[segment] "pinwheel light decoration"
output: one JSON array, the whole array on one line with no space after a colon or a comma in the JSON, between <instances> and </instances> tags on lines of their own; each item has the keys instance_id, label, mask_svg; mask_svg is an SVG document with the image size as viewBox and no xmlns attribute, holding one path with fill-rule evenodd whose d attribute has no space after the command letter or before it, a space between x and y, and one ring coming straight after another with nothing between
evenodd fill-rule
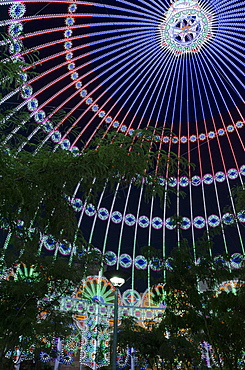
<instances>
[{"instance_id":1,"label":"pinwheel light decoration","mask_svg":"<svg viewBox=\"0 0 245 370\"><path fill-rule=\"evenodd\" d=\"M212 35L212 30L213 16L202 9L199 5L197 1L191 1L179 0L172 3L165 16L165 20L161 27L162 29L162 45L170 48L174 53L179 54L186 52L191 52L198 51Z\"/></svg>"}]
</instances>

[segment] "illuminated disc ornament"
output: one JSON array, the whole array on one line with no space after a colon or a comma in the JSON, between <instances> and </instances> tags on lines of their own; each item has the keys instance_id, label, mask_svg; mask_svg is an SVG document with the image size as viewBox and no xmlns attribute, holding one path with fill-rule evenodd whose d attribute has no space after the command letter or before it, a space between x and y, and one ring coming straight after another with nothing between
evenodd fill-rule
<instances>
[{"instance_id":1,"label":"illuminated disc ornament","mask_svg":"<svg viewBox=\"0 0 245 370\"><path fill-rule=\"evenodd\" d=\"M49 363L47 362L51 361L51 358L49 354L44 352L41 352L40 355L40 361L44 363Z\"/></svg>"},{"instance_id":2,"label":"illuminated disc ornament","mask_svg":"<svg viewBox=\"0 0 245 370\"><path fill-rule=\"evenodd\" d=\"M109 251L105 253L105 262L108 266L112 266L116 264L117 262L117 258L116 254L112 251Z\"/></svg>"},{"instance_id":3,"label":"illuminated disc ornament","mask_svg":"<svg viewBox=\"0 0 245 370\"><path fill-rule=\"evenodd\" d=\"M111 283L106 279L105 278L101 278L98 276L90 276L90 277L83 281L76 294L76 298L81 298L89 300L92 302L104 304L102 303L113 303L114 299L114 293L115 289ZM91 307L93 307L92 304ZM92 310L91 313L93 313Z\"/></svg>"},{"instance_id":4,"label":"illuminated disc ornament","mask_svg":"<svg viewBox=\"0 0 245 370\"><path fill-rule=\"evenodd\" d=\"M237 269L238 269L244 266L244 261L245 259L243 255L239 253L234 253L231 257L230 263L232 268Z\"/></svg>"},{"instance_id":5,"label":"illuminated disc ornament","mask_svg":"<svg viewBox=\"0 0 245 370\"><path fill-rule=\"evenodd\" d=\"M155 285L151 288L147 289L144 293L142 297L142 306L145 307L157 307L165 309L166 307L165 303L164 302L165 297L164 284L158 284L156 285Z\"/></svg>"},{"instance_id":6,"label":"illuminated disc ornament","mask_svg":"<svg viewBox=\"0 0 245 370\"><path fill-rule=\"evenodd\" d=\"M80 212L81 211L83 207L83 204L81 200L82 199L76 198L71 201L73 207L76 212Z\"/></svg>"},{"instance_id":7,"label":"illuminated disc ornament","mask_svg":"<svg viewBox=\"0 0 245 370\"><path fill-rule=\"evenodd\" d=\"M74 360L73 356L68 354L64 355L66 356L62 356L62 363L66 365L71 365Z\"/></svg>"},{"instance_id":8,"label":"illuminated disc ornament","mask_svg":"<svg viewBox=\"0 0 245 370\"><path fill-rule=\"evenodd\" d=\"M126 305L135 306L139 306L141 302L141 298L139 293L135 290L129 289L123 293L123 303Z\"/></svg>"},{"instance_id":9,"label":"illuminated disc ornament","mask_svg":"<svg viewBox=\"0 0 245 370\"><path fill-rule=\"evenodd\" d=\"M163 268L163 261L157 257L153 257L151 261L150 262L150 268L154 271L161 271Z\"/></svg>"},{"instance_id":10,"label":"illuminated disc ornament","mask_svg":"<svg viewBox=\"0 0 245 370\"><path fill-rule=\"evenodd\" d=\"M42 242L44 246L47 250L51 251L55 249L56 249L56 242L52 236L44 236Z\"/></svg>"},{"instance_id":11,"label":"illuminated disc ornament","mask_svg":"<svg viewBox=\"0 0 245 370\"><path fill-rule=\"evenodd\" d=\"M234 217L233 215L229 213L225 213L222 218L222 222L223 221L225 225L230 225L234 223L235 222Z\"/></svg>"},{"instance_id":12,"label":"illuminated disc ornament","mask_svg":"<svg viewBox=\"0 0 245 370\"><path fill-rule=\"evenodd\" d=\"M20 2L16 2L15 4L11 5L11 7L9 9L9 13L10 17L16 19L23 16L25 14L26 8L24 4Z\"/></svg>"},{"instance_id":13,"label":"illuminated disc ornament","mask_svg":"<svg viewBox=\"0 0 245 370\"><path fill-rule=\"evenodd\" d=\"M162 45L168 47L173 52L178 55L188 52L198 52L201 48L212 35L211 29L212 27L212 15L203 10L197 1L187 0L178 0L172 3L169 9L165 15L165 19L161 27Z\"/></svg>"},{"instance_id":14,"label":"illuminated disc ornament","mask_svg":"<svg viewBox=\"0 0 245 370\"><path fill-rule=\"evenodd\" d=\"M71 244L70 244L65 241L64 242L58 243L58 248L60 253L65 256L69 255L71 252L72 248Z\"/></svg>"}]
</instances>

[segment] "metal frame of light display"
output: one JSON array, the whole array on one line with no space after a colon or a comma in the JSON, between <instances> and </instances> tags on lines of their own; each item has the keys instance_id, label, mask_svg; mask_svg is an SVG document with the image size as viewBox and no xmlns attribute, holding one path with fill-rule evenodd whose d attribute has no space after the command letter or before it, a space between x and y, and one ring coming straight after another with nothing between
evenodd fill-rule
<instances>
[{"instance_id":1,"label":"metal frame of light display","mask_svg":"<svg viewBox=\"0 0 245 370\"><path fill-rule=\"evenodd\" d=\"M132 1L118 0L116 4L109 0L102 2L55 0L56 12L49 13L46 1L12 1L2 0L0 6L8 6L9 18L0 21L0 25L7 25L9 34L14 40L9 50L11 57L23 58L34 48L40 52L40 60L34 63L38 68L43 65L42 73L29 79L26 73L31 67L23 71L23 86L20 92L22 100L16 109L26 106L37 125L27 138L31 142L40 131L45 134L44 142L51 140L55 151L58 147L78 155L83 148L80 141L86 137L85 148L102 126L106 131L113 130L133 136L135 130L148 126L163 127L161 134L155 135L155 144L168 153L172 151L196 164L196 169L188 168L188 175L177 174L173 178L164 177L159 173L159 183L166 189L173 187L178 195L183 190L187 195L185 202L177 196L169 211L165 197L161 211L153 197L147 207L143 206L144 182L139 192L135 195L132 183L125 192L124 204L119 203L115 193L108 205L102 192L97 204L86 204L80 196L78 185L71 202L78 217L78 226L82 228L84 223L89 231L88 242L94 244L105 257L108 267L132 269L132 284L128 297L133 294L141 312L147 312L142 307L142 298L135 288L135 275L137 270L146 270L148 278L148 293L151 288L151 274L162 269L171 270L171 259L167 259L169 242L176 233L178 243L182 234L189 233L194 255L196 240L201 231L206 231L208 236L216 226L221 228L222 250L232 254L230 262L233 268L238 268L243 264L244 252L243 230L245 219L243 210L236 212L232 192L233 184L243 185L245 175L244 152L244 86L243 82L244 56L241 52L244 38L243 22L244 4L237 0L179 0L171 2L166 0ZM73 247L56 243L51 235L40 235L40 246L49 252L69 257L71 262L76 251ZM163 256L149 261L140 252L138 244L154 244L157 238ZM52 115L61 108L66 108L66 116L57 124L52 123ZM229 247L229 225L235 232L236 252ZM223 192L229 196L230 212L223 211ZM96 231L103 228L103 242L98 247ZM20 91L16 90L2 99L1 103L7 102ZM131 235L130 250L125 245L126 234ZM71 125L67 125L68 119L73 113L76 119ZM173 215L181 219L179 227L173 222ZM123 303L127 305L127 297L123 295ZM33 10L35 6L39 6L37 14ZM56 107L49 116L50 107ZM20 126L14 128L14 132L21 130ZM165 129L175 133L170 136ZM101 307L95 302L92 307ZM11 132L5 142L11 138ZM48 360L44 353L43 360Z\"/></svg>"},{"instance_id":2,"label":"metal frame of light display","mask_svg":"<svg viewBox=\"0 0 245 370\"><path fill-rule=\"evenodd\" d=\"M231 213L222 213L219 187L224 183L230 197L233 182L242 183L245 173L245 166L236 155L232 142L235 135L240 151L245 151L242 137L244 118L240 106L236 106L232 90L238 100L242 101L242 57L239 50L241 35L239 19L242 6L235 1L222 1L219 5L214 1L200 2L179 0L170 4L163 2L153 2L146 6L142 3L129 5L123 0L116 6L108 4L59 1L67 6L65 14L25 15L27 7L41 2L28 0L19 2L3 1L1 5L9 4L9 34L15 40L10 47L10 54L22 57L22 44L31 39L40 40L47 31L40 29L22 36L25 22L38 22L43 16L47 21L54 18L64 22L63 26L48 29L48 33L63 37L46 43L35 44L35 49L51 54L34 64L54 62L54 66L46 70L39 76L25 82L27 75L23 73L24 86L21 91L23 101L17 109L26 104L38 127L27 137L30 141L42 129L46 134L46 140L52 140L55 145L78 154L80 149L77 145L91 126L96 128L87 139L87 144L102 125L106 124L106 130L114 129L130 135L144 124L142 116L148 116L147 123L157 127L160 120L164 128L168 126L176 135L170 137L163 132L155 137L157 144L168 152L172 150L181 155L186 151L188 159L192 161L191 153L195 149L198 159L196 174L190 167L188 175L165 179L159 173L159 181L163 187L187 192L189 197L188 214L181 210L180 199L175 205L175 214L182 217L181 229L177 231L165 202L162 212L154 215L154 198L145 215L139 207L133 212L128 212L132 190L129 186L123 209L118 209L115 197L109 207L104 205L103 192L97 206L85 204L75 195L72 201L75 211L79 213L78 226L82 224L87 217L91 217L89 242L93 242L95 231L102 220L106 223L104 244L100 247L103 253L111 253L106 241L114 223L119 227L118 251L122 250L122 238L128 228L134 228L133 252L127 262L128 267L136 252L136 240L142 229L148 230L148 241L150 245L156 229L160 235L164 258L166 254L166 240L169 229L179 234L182 230L191 230L194 249L197 230L206 230L208 234L214 227L221 226L225 252L229 252L226 234L226 225L236 224L240 252L245 253L240 229L245 221L243 212L236 212L231 200ZM65 101L60 103L52 114L67 103L71 104L74 97L81 99L54 128L51 116L47 116L45 106L49 106L68 89L74 90ZM199 31L184 42L173 36L175 27L190 31L191 25L184 21L184 16L195 19L191 21ZM47 248L72 257L72 249L46 243L48 237L44 236L41 242ZM63 124L69 116L81 108L81 113L74 123L63 132ZM208 210L208 192L210 187L215 195L216 209L214 213ZM200 214L196 214L193 196L194 192L199 192L203 205ZM73 130L78 128L81 121L86 123L72 142L70 136ZM232 165L227 167L223 145L225 140L225 150L229 151ZM65 86L54 93L49 91L65 79ZM50 51L56 42L64 50L54 54ZM203 147L207 148L206 155L208 164L206 172L202 156ZM219 169L215 164L212 151L219 152ZM230 30L230 21L234 18L236 34ZM137 195L139 205L143 202L142 192ZM121 104L130 108L126 111L116 108ZM123 263L118 252L117 257L117 266ZM90 13L82 13L83 8L96 11ZM210 117L211 124L207 125L206 112ZM117 96L116 101L112 104L111 94ZM184 103L184 96L188 96L189 106ZM234 119L229 109L230 105L234 108ZM106 24L99 22L100 18L107 19ZM17 92L13 92L2 100L10 98ZM227 110L227 117L222 115L223 108ZM118 27L115 34L110 25ZM193 46L197 37L199 47ZM44 86L35 91L36 84ZM130 118L130 111L135 111L134 117ZM169 126L169 119L177 121ZM61 75L53 79L53 73ZM168 43L172 36L175 41ZM101 82L96 88L96 80ZM15 133L21 128L16 126ZM178 104L172 102L177 99Z\"/></svg>"}]
</instances>

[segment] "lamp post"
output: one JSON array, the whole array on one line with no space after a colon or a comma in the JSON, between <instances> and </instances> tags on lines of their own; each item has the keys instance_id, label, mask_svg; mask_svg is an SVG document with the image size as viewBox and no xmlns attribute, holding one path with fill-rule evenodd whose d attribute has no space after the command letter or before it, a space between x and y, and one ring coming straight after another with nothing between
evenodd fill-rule
<instances>
[{"instance_id":1,"label":"lamp post","mask_svg":"<svg viewBox=\"0 0 245 370\"><path fill-rule=\"evenodd\" d=\"M113 329L113 337L112 356L112 370L116 370L117 347L117 340L118 320L118 293L119 289L117 289L125 283L125 279L123 278L117 277L115 276L110 279L110 280L112 284L113 284L115 288L114 307L114 317L113 324L114 322Z\"/></svg>"},{"instance_id":2,"label":"lamp post","mask_svg":"<svg viewBox=\"0 0 245 370\"><path fill-rule=\"evenodd\" d=\"M127 279L125 276L125 274L120 271L106 271L104 274L107 279L109 279L115 288L114 305L114 309L113 330L112 351L112 370L116 370L117 347L117 340L118 320L118 297L119 287L123 285Z\"/></svg>"}]
</instances>

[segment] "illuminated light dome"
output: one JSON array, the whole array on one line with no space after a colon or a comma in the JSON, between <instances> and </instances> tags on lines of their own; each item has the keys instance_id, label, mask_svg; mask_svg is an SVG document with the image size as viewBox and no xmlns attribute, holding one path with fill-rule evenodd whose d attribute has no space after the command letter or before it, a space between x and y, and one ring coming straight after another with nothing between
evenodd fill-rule
<instances>
[{"instance_id":1,"label":"illuminated light dome","mask_svg":"<svg viewBox=\"0 0 245 370\"><path fill-rule=\"evenodd\" d=\"M188 52L197 52L212 35L211 29L212 23L212 15L207 13L199 5L197 1L192 1L178 0L174 2L166 13L164 22L161 26L162 45L168 47L176 54L180 54Z\"/></svg>"},{"instance_id":2,"label":"illuminated light dome","mask_svg":"<svg viewBox=\"0 0 245 370\"><path fill-rule=\"evenodd\" d=\"M142 182L136 175L131 187L125 188L117 183L118 191L113 193L103 192L98 202L87 204L83 198L79 183L70 202L77 217L79 227L88 242L100 250L104 257L109 270L121 268L131 272L131 290L148 290L157 271L172 270L171 251L182 238L187 239L195 256L197 242L204 234L211 235L221 230L215 237L215 247L209 250L211 257L223 253L245 255L245 212L236 208L232 188L243 185L245 177L244 151L245 147L244 73L245 58L241 51L245 41L244 22L245 3L239 0L146 0L118 0L90 1L0 0L0 26L15 40L13 49L9 50L11 57L28 62L29 50L38 50L38 59L22 73L23 86L12 95L1 99L0 104L10 104L20 96L16 109L20 110L25 105L34 124L28 127L26 146L42 136L42 144L48 142L54 151L58 148L78 155L102 129L108 132L120 132L133 138L135 131L150 126L157 129L152 146L184 158L196 166L189 166L184 173L178 171L168 177L158 164L155 171L163 191L169 190L171 207L168 207L167 196L161 203L157 197L145 201L144 190L151 183ZM40 248L46 253L54 255L64 255L72 261L75 256L69 245L58 244L50 234L41 236ZM150 245L155 247L161 258L149 261L141 249ZM50 113L53 109L62 109L65 113L62 123L55 121ZM147 286L143 287L136 282L138 273L147 275ZM9 129L14 133L20 133L21 127L14 123ZM9 226L2 220L1 226L6 231ZM233 261L234 266L239 266L240 257ZM77 251L77 256L81 258L85 250ZM8 135L5 146L12 136ZM71 125L71 115L75 119Z\"/></svg>"}]
</instances>

